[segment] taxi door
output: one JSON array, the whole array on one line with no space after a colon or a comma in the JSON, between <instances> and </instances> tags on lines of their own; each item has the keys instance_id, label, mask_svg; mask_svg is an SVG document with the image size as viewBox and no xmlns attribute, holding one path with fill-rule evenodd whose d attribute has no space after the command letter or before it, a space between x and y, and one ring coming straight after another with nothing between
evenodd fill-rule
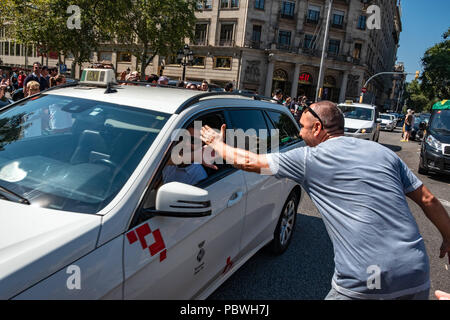
<instances>
[{"instance_id":1,"label":"taxi door","mask_svg":"<svg viewBox=\"0 0 450 320\"><path fill-rule=\"evenodd\" d=\"M246 185L242 171L234 169L225 165L216 172L195 186L208 191L213 213L209 216L198 218L188 218L155 216L131 228L124 236L124 299L188 299L195 298L214 281L226 275L232 268L240 249L240 242L243 226L243 221L245 213ZM156 190L151 190L144 201L148 207L152 206L152 199L156 195Z\"/></svg>"}]
</instances>

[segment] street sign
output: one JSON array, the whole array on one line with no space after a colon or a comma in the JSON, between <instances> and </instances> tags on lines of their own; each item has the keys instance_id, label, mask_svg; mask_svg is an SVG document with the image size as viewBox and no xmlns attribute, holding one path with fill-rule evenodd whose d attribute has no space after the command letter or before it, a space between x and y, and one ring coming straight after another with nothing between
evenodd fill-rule
<instances>
[{"instance_id":1,"label":"street sign","mask_svg":"<svg viewBox=\"0 0 450 320\"><path fill-rule=\"evenodd\" d=\"M363 92L361 93L366 93L367 92L367 88L365 87L363 87L361 91Z\"/></svg>"},{"instance_id":2,"label":"street sign","mask_svg":"<svg viewBox=\"0 0 450 320\"><path fill-rule=\"evenodd\" d=\"M61 75L62 74L63 74L67 72L67 65L65 64L61 64L59 67Z\"/></svg>"}]
</instances>

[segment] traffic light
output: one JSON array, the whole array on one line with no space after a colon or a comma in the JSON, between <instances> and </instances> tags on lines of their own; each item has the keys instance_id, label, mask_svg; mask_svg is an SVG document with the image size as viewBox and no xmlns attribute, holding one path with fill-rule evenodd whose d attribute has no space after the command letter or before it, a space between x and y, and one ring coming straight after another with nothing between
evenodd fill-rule
<instances>
[{"instance_id":1,"label":"traffic light","mask_svg":"<svg viewBox=\"0 0 450 320\"><path fill-rule=\"evenodd\" d=\"M416 71L415 76L415 80L419 80L418 79L420 75L420 71Z\"/></svg>"}]
</instances>

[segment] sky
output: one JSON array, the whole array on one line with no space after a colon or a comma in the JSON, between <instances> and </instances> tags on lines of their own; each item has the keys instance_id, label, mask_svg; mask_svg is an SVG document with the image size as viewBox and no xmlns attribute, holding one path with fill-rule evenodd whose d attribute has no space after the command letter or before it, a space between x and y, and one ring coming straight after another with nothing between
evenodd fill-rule
<instances>
[{"instance_id":1,"label":"sky","mask_svg":"<svg viewBox=\"0 0 450 320\"><path fill-rule=\"evenodd\" d=\"M413 73L417 70L423 70L420 60L423 56L426 50L435 44L443 40L442 35L447 31L450 26L450 0L401 0L402 12L402 26L403 30L400 35L400 46L397 53L397 61L405 63L405 71ZM406 81L410 81L414 79L414 75L409 75Z\"/></svg>"}]
</instances>

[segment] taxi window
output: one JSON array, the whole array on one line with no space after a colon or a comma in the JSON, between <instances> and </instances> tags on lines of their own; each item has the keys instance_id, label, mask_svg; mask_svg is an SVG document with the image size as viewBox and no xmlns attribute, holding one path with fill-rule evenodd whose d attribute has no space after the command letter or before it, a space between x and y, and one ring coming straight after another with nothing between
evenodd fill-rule
<instances>
[{"instance_id":1,"label":"taxi window","mask_svg":"<svg viewBox=\"0 0 450 320\"><path fill-rule=\"evenodd\" d=\"M299 135L299 129L291 119L285 114L278 112L270 111L266 111L275 129L279 129L279 143L280 147L302 140Z\"/></svg>"},{"instance_id":2,"label":"taxi window","mask_svg":"<svg viewBox=\"0 0 450 320\"><path fill-rule=\"evenodd\" d=\"M236 147L240 147L258 153L266 153L270 145L270 132L263 114L261 110L241 109L243 110L229 110L230 119L234 130L242 130L245 136L245 145L244 142L244 137L241 137L240 133L235 131L234 142L227 140L227 144L234 145Z\"/></svg>"}]
</instances>

